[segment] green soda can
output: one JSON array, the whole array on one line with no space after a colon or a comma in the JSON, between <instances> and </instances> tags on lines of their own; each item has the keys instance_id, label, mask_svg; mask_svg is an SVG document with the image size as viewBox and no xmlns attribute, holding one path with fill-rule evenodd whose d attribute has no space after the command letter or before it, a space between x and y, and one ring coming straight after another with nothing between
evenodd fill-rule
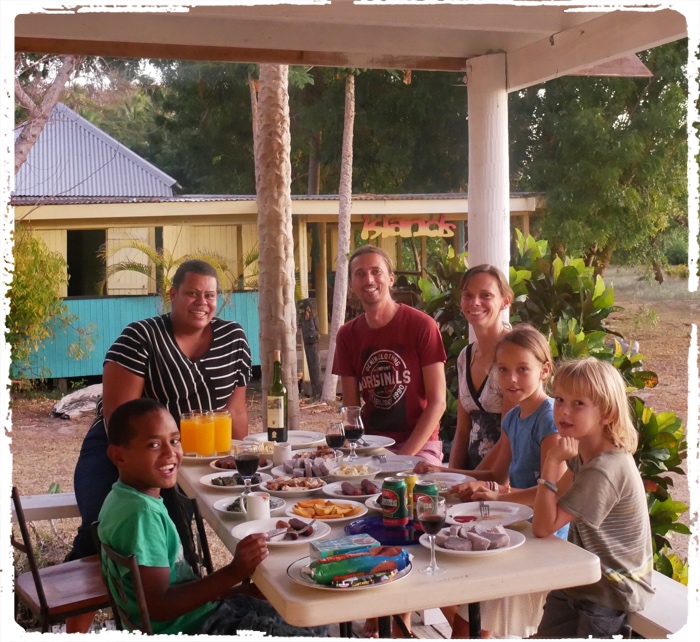
<instances>
[{"instance_id":1,"label":"green soda can","mask_svg":"<svg viewBox=\"0 0 700 642\"><path fill-rule=\"evenodd\" d=\"M418 530L422 530L422 527L415 513L415 507L418 501L418 498L422 496L429 496L436 499L439 495L439 490L436 480L425 479L417 481L413 489L413 497L414 515L413 513L414 528Z\"/></svg>"},{"instance_id":2,"label":"green soda can","mask_svg":"<svg viewBox=\"0 0 700 642\"><path fill-rule=\"evenodd\" d=\"M405 480L399 477L388 477L383 481L380 503L382 507L383 517L383 524L388 527L403 527L407 525L409 520L409 515L407 501L407 486Z\"/></svg>"},{"instance_id":3,"label":"green soda can","mask_svg":"<svg viewBox=\"0 0 700 642\"><path fill-rule=\"evenodd\" d=\"M414 504L413 493L415 485L419 478L417 474L411 471L407 472L399 472L396 476L405 480L407 487L407 504L409 516L409 521L413 521L414 517Z\"/></svg>"}]
</instances>

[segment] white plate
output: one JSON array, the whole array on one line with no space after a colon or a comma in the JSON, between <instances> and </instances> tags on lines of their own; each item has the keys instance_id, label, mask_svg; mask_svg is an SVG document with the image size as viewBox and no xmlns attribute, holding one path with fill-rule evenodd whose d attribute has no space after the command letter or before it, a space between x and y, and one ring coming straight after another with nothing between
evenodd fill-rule
<instances>
[{"instance_id":1,"label":"white plate","mask_svg":"<svg viewBox=\"0 0 700 642\"><path fill-rule=\"evenodd\" d=\"M363 435L362 439L370 445L368 446L361 446L358 444L356 448L356 453L359 454L369 453L377 449L390 447L395 444L395 440L384 436L376 435ZM349 453L351 449L344 447L340 450L345 453Z\"/></svg>"},{"instance_id":2,"label":"white plate","mask_svg":"<svg viewBox=\"0 0 700 642\"><path fill-rule=\"evenodd\" d=\"M363 516L368 512L367 507L362 503L343 498L342 502L337 502L360 507L360 511L350 516L338 518L332 518L328 519L320 516L316 516L316 519L320 521L324 521L331 524L334 523L341 523L353 520ZM292 503L290 502L286 509L285 514L291 517L303 517L293 512L296 502Z\"/></svg>"},{"instance_id":3,"label":"white plate","mask_svg":"<svg viewBox=\"0 0 700 642\"><path fill-rule=\"evenodd\" d=\"M279 518L272 518L268 519L256 520L244 522L232 528L231 533L238 541L253 533L263 533L275 529ZM331 528L328 524L318 521L313 525L314 531L309 537L301 537L295 540L285 540L277 542L267 541L268 547L285 547L303 545L316 540L321 539L330 534ZM294 515L301 521L308 523L313 520Z\"/></svg>"},{"instance_id":4,"label":"white plate","mask_svg":"<svg viewBox=\"0 0 700 642\"><path fill-rule=\"evenodd\" d=\"M375 495L370 497L365 501L365 505L368 509L373 510L380 512L383 512L383 509L379 502L380 498L381 498L381 494Z\"/></svg>"},{"instance_id":5,"label":"white plate","mask_svg":"<svg viewBox=\"0 0 700 642\"><path fill-rule=\"evenodd\" d=\"M457 556L468 557L482 557L494 555L506 552L514 549L524 544L526 539L524 534L510 529L505 529L510 538L510 544L504 547L479 551L459 551L442 548L436 545L436 552ZM430 549L430 544L428 534L422 534L419 539L419 543L426 548Z\"/></svg>"},{"instance_id":6,"label":"white plate","mask_svg":"<svg viewBox=\"0 0 700 642\"><path fill-rule=\"evenodd\" d=\"M497 501L486 501L485 504L488 505L490 513L488 517L482 518L479 512L479 501L458 504L448 507L446 523L451 524L462 524L466 523L454 520L456 516L473 517L477 519L470 521L479 521L489 523L500 524L504 526L512 525L522 521L529 520L533 515L533 511L531 507L511 502Z\"/></svg>"},{"instance_id":7,"label":"white plate","mask_svg":"<svg viewBox=\"0 0 700 642\"><path fill-rule=\"evenodd\" d=\"M200 478L200 483L201 483L208 488L222 491L235 492L241 492L245 489L243 484L234 486L220 486L212 484L212 480L215 478L235 474L235 471L223 472L223 471L206 475ZM261 483L272 480L271 476L265 473L259 473L261 479ZM251 487L256 489L262 484L252 484Z\"/></svg>"},{"instance_id":8,"label":"white plate","mask_svg":"<svg viewBox=\"0 0 700 642\"><path fill-rule=\"evenodd\" d=\"M330 470L330 477L338 481L358 481L362 479L374 479L380 471L379 467L369 464L364 464L356 462L348 463L346 462L334 467ZM361 465L365 467L368 473L363 474L344 474L339 471L345 467L352 467L361 466Z\"/></svg>"},{"instance_id":9,"label":"white plate","mask_svg":"<svg viewBox=\"0 0 700 642\"><path fill-rule=\"evenodd\" d=\"M221 472L235 472L236 469L220 468L215 465L216 461L224 457L218 457L211 461L209 465L213 470ZM257 472L263 472L270 471L273 465L272 458L267 456L263 455L268 462L265 466L259 467Z\"/></svg>"},{"instance_id":10,"label":"white plate","mask_svg":"<svg viewBox=\"0 0 700 642\"><path fill-rule=\"evenodd\" d=\"M437 472L433 473L428 473L419 475L419 480L433 480L437 482L438 488L440 494L446 494L451 487L457 484L468 482L475 481L474 477L458 473L442 473Z\"/></svg>"},{"instance_id":11,"label":"white plate","mask_svg":"<svg viewBox=\"0 0 700 642\"><path fill-rule=\"evenodd\" d=\"M285 498L290 497L292 498L297 497L304 497L321 491L325 484L325 483L322 479L322 484L319 488L311 489L276 490L271 490L267 488L267 484L265 483L260 484L260 489L271 494L272 495Z\"/></svg>"},{"instance_id":12,"label":"white plate","mask_svg":"<svg viewBox=\"0 0 700 642\"><path fill-rule=\"evenodd\" d=\"M376 467L380 469L379 475L391 475L402 472L412 471L416 464L423 460L419 457L413 456L398 455L386 453L386 462L380 463L377 458L367 457L361 457L355 463L357 464L362 463Z\"/></svg>"},{"instance_id":13,"label":"white plate","mask_svg":"<svg viewBox=\"0 0 700 642\"><path fill-rule=\"evenodd\" d=\"M372 497L378 497L381 492L370 494L356 495L352 496L344 495L341 490L342 482L334 482L326 485L323 489L324 494L330 497L342 499L348 499L352 501L364 501ZM378 489L378 491L381 491L382 484L380 480L379 482L373 482ZM347 480L359 489L360 487L359 482L353 483L351 480Z\"/></svg>"},{"instance_id":14,"label":"white plate","mask_svg":"<svg viewBox=\"0 0 700 642\"><path fill-rule=\"evenodd\" d=\"M304 586L317 589L335 591L352 591L369 590L383 587L394 583L408 576L412 570L412 565L411 563L391 580L384 583L355 587L341 588L328 586L314 582L310 577L303 572L311 563L309 556L293 562L287 569L287 575L295 582Z\"/></svg>"},{"instance_id":15,"label":"white plate","mask_svg":"<svg viewBox=\"0 0 700 642\"><path fill-rule=\"evenodd\" d=\"M299 430L289 430L287 442L291 444L292 449L310 448L319 445L325 445L325 434L320 432ZM267 432L250 435L244 438L244 441L258 443L268 441Z\"/></svg>"},{"instance_id":16,"label":"white plate","mask_svg":"<svg viewBox=\"0 0 700 642\"><path fill-rule=\"evenodd\" d=\"M240 499L240 495L235 497L227 497L217 500L213 504L213 508L219 512L235 518L242 518L246 515L241 512L227 510L228 506L233 502ZM271 514L283 514L286 503L283 499L276 497L270 497L271 509Z\"/></svg>"}]
</instances>

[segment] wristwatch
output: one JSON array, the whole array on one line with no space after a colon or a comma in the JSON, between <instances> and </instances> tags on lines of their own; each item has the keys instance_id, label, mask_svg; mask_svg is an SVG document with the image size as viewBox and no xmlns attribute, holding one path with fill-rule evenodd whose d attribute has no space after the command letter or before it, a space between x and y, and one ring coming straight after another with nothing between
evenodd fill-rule
<instances>
[{"instance_id":1,"label":"wristwatch","mask_svg":"<svg viewBox=\"0 0 700 642\"><path fill-rule=\"evenodd\" d=\"M536 482L540 485L543 485L550 490L555 493L559 492L558 491L558 486L555 484L547 480L542 478L538 478Z\"/></svg>"}]
</instances>

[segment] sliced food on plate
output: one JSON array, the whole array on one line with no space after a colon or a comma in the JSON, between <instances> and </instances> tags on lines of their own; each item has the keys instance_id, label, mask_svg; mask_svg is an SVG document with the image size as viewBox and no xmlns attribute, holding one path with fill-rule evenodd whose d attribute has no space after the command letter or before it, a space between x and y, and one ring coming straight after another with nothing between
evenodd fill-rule
<instances>
[{"instance_id":1,"label":"sliced food on plate","mask_svg":"<svg viewBox=\"0 0 700 642\"><path fill-rule=\"evenodd\" d=\"M364 505L353 502L339 502L330 500L318 499L312 499L298 501L292 508L293 513L303 517L321 519L325 520L350 518L361 514L367 509Z\"/></svg>"},{"instance_id":2,"label":"sliced food on plate","mask_svg":"<svg viewBox=\"0 0 700 642\"><path fill-rule=\"evenodd\" d=\"M310 491L320 489L326 484L323 480L312 477L291 477L285 476L268 481L265 485L265 490L272 491L283 492L287 491L291 492L296 491Z\"/></svg>"}]
</instances>

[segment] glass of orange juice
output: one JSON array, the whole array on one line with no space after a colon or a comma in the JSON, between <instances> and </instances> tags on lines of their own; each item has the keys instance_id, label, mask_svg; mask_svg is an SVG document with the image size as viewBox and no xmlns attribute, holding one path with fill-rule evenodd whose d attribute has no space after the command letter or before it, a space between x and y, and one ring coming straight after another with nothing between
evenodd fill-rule
<instances>
[{"instance_id":1,"label":"glass of orange juice","mask_svg":"<svg viewBox=\"0 0 700 642\"><path fill-rule=\"evenodd\" d=\"M219 410L214 412L214 432L215 448L217 455L229 455L231 451L232 427L232 422L230 412L225 410Z\"/></svg>"},{"instance_id":2,"label":"glass of orange juice","mask_svg":"<svg viewBox=\"0 0 700 642\"><path fill-rule=\"evenodd\" d=\"M196 417L198 413L189 412L191 413L183 413L180 418L180 435L183 455L188 456L194 456L197 454L196 435L197 428L196 423Z\"/></svg>"},{"instance_id":3,"label":"glass of orange juice","mask_svg":"<svg viewBox=\"0 0 700 642\"><path fill-rule=\"evenodd\" d=\"M196 451L198 456L210 456L215 454L215 441L214 416L212 412L201 412L196 418Z\"/></svg>"}]
</instances>

